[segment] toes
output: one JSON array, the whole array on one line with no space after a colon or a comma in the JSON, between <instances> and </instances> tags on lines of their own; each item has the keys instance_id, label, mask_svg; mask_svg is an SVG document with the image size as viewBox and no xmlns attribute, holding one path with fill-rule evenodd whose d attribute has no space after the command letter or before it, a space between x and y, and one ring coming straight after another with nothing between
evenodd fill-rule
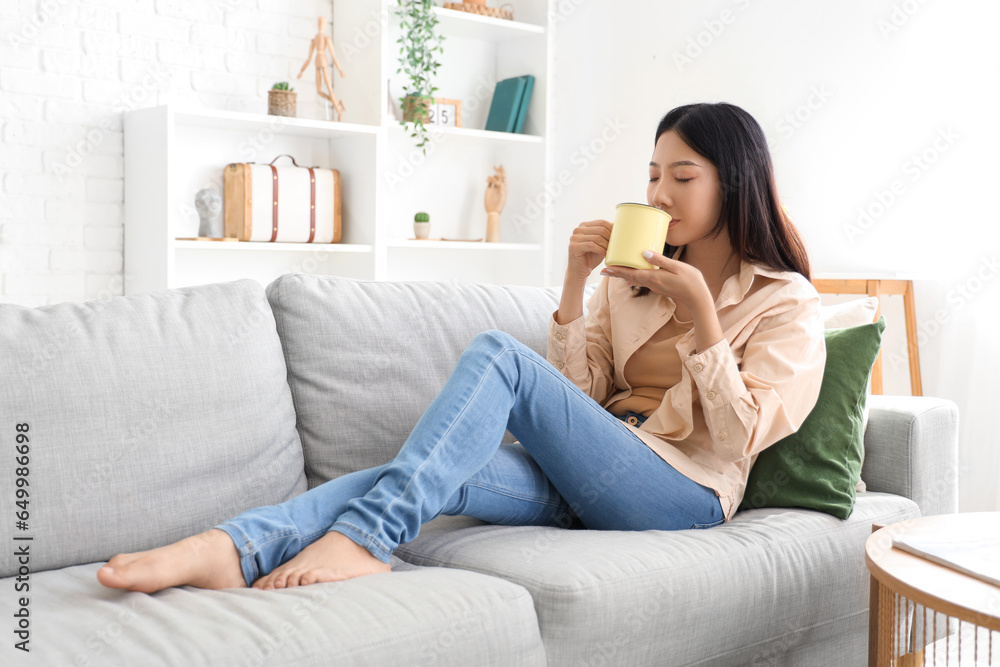
<instances>
[{"instance_id":1,"label":"toes","mask_svg":"<svg viewBox=\"0 0 1000 667\"><path fill-rule=\"evenodd\" d=\"M116 587L115 585L118 581L116 574L111 568L106 565L100 568L97 572L97 577L100 583L109 587Z\"/></svg>"},{"instance_id":2,"label":"toes","mask_svg":"<svg viewBox=\"0 0 1000 667\"><path fill-rule=\"evenodd\" d=\"M272 582L272 588L285 588L287 581L289 577L289 573L285 572L279 572L274 578Z\"/></svg>"},{"instance_id":3,"label":"toes","mask_svg":"<svg viewBox=\"0 0 1000 667\"><path fill-rule=\"evenodd\" d=\"M131 554L117 554L110 559L107 563L107 566L114 568L116 571L121 570L132 561L135 560L135 555Z\"/></svg>"}]
</instances>

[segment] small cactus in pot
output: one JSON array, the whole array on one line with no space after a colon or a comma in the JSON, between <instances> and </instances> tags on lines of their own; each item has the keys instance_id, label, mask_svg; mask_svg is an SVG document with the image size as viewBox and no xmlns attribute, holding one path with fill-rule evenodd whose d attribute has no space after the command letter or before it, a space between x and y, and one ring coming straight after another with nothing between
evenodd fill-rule
<instances>
[{"instance_id":1,"label":"small cactus in pot","mask_svg":"<svg viewBox=\"0 0 1000 667\"><path fill-rule=\"evenodd\" d=\"M430 222L429 214L425 212L417 212L414 217L414 231L416 239L427 239L429 234Z\"/></svg>"}]
</instances>

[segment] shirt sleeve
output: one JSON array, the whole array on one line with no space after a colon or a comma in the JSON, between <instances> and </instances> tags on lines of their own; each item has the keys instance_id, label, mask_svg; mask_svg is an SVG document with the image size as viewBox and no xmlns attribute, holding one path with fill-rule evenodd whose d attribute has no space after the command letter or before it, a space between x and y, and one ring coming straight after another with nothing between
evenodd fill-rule
<instances>
[{"instance_id":1,"label":"shirt sleeve","mask_svg":"<svg viewBox=\"0 0 1000 667\"><path fill-rule=\"evenodd\" d=\"M729 343L724 339L702 352L688 356L684 362L696 385L705 419L716 451L723 460L735 461L755 455L780 439L797 431L816 403L824 371L826 355L818 293L792 285L774 296L775 304L762 315L746 342L741 363L737 364Z\"/></svg>"},{"instance_id":2,"label":"shirt sleeve","mask_svg":"<svg viewBox=\"0 0 1000 667\"><path fill-rule=\"evenodd\" d=\"M587 303L587 314L563 325L556 323L554 312L550 317L547 350L547 360L572 382L589 396L602 405L614 390L614 372L608 297L608 278L604 277Z\"/></svg>"}]
</instances>

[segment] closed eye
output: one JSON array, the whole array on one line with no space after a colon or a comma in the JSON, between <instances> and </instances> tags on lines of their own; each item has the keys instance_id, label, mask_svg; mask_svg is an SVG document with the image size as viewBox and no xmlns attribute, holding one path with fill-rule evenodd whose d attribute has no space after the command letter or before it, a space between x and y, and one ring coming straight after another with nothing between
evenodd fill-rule
<instances>
[{"instance_id":1,"label":"closed eye","mask_svg":"<svg viewBox=\"0 0 1000 667\"><path fill-rule=\"evenodd\" d=\"M688 182L694 179L691 178L685 179L679 179L675 178L675 181L680 182Z\"/></svg>"}]
</instances>

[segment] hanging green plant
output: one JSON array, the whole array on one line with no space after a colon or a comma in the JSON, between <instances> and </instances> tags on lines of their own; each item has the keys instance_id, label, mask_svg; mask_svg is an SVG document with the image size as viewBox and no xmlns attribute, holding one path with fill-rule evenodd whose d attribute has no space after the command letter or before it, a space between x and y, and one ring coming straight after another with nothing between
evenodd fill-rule
<instances>
[{"instance_id":1,"label":"hanging green plant","mask_svg":"<svg viewBox=\"0 0 1000 667\"><path fill-rule=\"evenodd\" d=\"M430 107L433 102L433 93L439 89L432 84L440 63L435 58L435 53L443 53L444 36L434 34L438 20L434 12L435 3L431 0L398 0L396 11L400 19L400 37L397 41L400 45L400 66L396 73L406 73L408 80L403 87L405 95L400 101L403 114L401 124L405 127L410 124L410 136L419 140L417 145L426 155L427 131L425 123L429 121Z\"/></svg>"}]
</instances>

